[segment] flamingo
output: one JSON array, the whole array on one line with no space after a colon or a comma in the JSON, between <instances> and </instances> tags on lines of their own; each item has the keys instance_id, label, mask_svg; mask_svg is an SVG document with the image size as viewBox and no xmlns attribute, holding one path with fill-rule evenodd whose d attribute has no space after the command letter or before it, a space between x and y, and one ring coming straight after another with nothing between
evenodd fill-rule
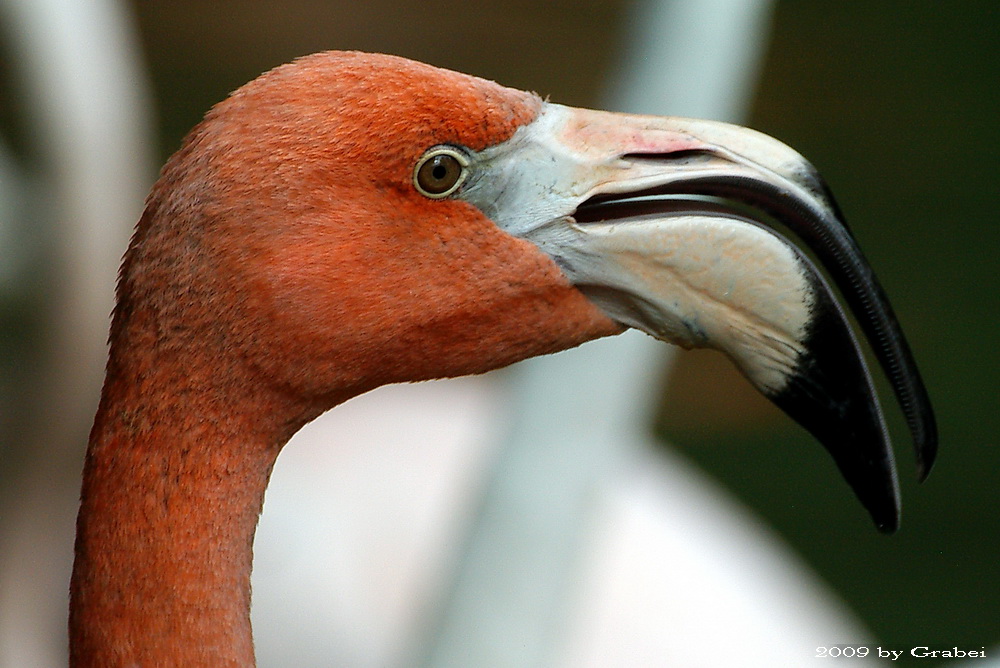
<instances>
[{"instance_id":1,"label":"flamingo","mask_svg":"<svg viewBox=\"0 0 1000 668\"><path fill-rule=\"evenodd\" d=\"M803 157L769 136L719 122L629 115L565 107L488 81L387 55L325 51L276 68L248 83L208 112L162 169L123 260L112 322L106 379L86 454L71 588L70 623L71 665L254 665L249 613L252 542L270 472L284 443L303 425L337 404L384 384L479 373L633 328L685 347L714 347L727 354L753 384L824 444L880 531L898 527L899 495L892 450L867 367L837 299L811 260L771 227L778 220L808 245L841 291L893 387L912 434L921 479L935 458L937 436L927 394L896 317L823 181Z\"/></svg>"}]
</instances>

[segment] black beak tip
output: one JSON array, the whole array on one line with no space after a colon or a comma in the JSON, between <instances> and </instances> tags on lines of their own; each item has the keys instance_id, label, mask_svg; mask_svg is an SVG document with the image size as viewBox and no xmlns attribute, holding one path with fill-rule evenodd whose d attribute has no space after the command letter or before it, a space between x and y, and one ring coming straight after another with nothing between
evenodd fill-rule
<instances>
[{"instance_id":1,"label":"black beak tip","mask_svg":"<svg viewBox=\"0 0 1000 668\"><path fill-rule=\"evenodd\" d=\"M871 517L878 531L890 535L898 529L900 517L900 499L893 456L880 410L872 395L864 390L853 396L834 397L819 391L832 389L826 384L817 385L814 378L798 375L785 391L770 398L787 414L812 433L832 456L841 473Z\"/></svg>"},{"instance_id":2,"label":"black beak tip","mask_svg":"<svg viewBox=\"0 0 1000 668\"><path fill-rule=\"evenodd\" d=\"M878 531L885 534L893 534L898 530L900 522L900 501L895 471L890 460L887 465L877 466L873 471L870 466L863 472L852 474L841 465L842 472L861 502L868 511Z\"/></svg>"},{"instance_id":3,"label":"black beak tip","mask_svg":"<svg viewBox=\"0 0 1000 668\"><path fill-rule=\"evenodd\" d=\"M938 435L932 412L928 410L925 414L925 422L924 431L915 441L918 482L924 482L930 473L936 460L938 447Z\"/></svg>"},{"instance_id":4,"label":"black beak tip","mask_svg":"<svg viewBox=\"0 0 1000 668\"><path fill-rule=\"evenodd\" d=\"M842 314L828 295L821 295L813 314L814 318L795 368L788 376L784 388L770 396L771 400L787 414L816 437L832 456L842 474L872 518L879 531L889 534L899 529L900 499L894 459L884 419L864 360Z\"/></svg>"},{"instance_id":5,"label":"black beak tip","mask_svg":"<svg viewBox=\"0 0 1000 668\"><path fill-rule=\"evenodd\" d=\"M922 457L918 457L917 464L917 476L918 482L922 483L925 482L933 465L933 461L928 462L928 460Z\"/></svg>"},{"instance_id":6,"label":"black beak tip","mask_svg":"<svg viewBox=\"0 0 1000 668\"><path fill-rule=\"evenodd\" d=\"M890 535L895 534L899 527L899 514L895 514L890 517L883 518L882 520L876 519L875 520L876 527L880 533ZM876 516L873 513L873 520Z\"/></svg>"}]
</instances>

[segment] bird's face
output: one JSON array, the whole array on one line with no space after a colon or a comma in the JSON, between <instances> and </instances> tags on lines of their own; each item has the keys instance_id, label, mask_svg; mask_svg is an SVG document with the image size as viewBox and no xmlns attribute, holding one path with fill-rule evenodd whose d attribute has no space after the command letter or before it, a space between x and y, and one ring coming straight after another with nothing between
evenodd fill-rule
<instances>
[{"instance_id":1,"label":"bird's face","mask_svg":"<svg viewBox=\"0 0 1000 668\"><path fill-rule=\"evenodd\" d=\"M626 115L567 108L489 82L396 58L360 54L319 54L265 74L213 110L164 172L164 191L165 211L188 211L199 196L202 244L239 293L237 322L232 339L254 365L299 391L320 394L332 385L364 390L383 383L479 372L633 327L686 347L713 347L727 354L756 387L823 442L881 529L896 528L897 484L885 427L864 361L835 296L812 262L773 227L775 220L799 236L831 274L882 362L911 422L925 470L933 457L935 434L924 390L888 303L820 178L802 156L770 137L725 123Z\"/></svg>"}]
</instances>

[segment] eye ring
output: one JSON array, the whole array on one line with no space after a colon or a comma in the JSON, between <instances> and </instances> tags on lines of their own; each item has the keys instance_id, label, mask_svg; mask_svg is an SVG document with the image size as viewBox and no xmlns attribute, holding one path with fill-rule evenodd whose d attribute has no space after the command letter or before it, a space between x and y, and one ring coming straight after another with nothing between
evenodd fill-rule
<instances>
[{"instance_id":1,"label":"eye ring","mask_svg":"<svg viewBox=\"0 0 1000 668\"><path fill-rule=\"evenodd\" d=\"M442 145L429 148L415 166L413 174L413 186L424 196L433 199L442 199L454 193L464 182L468 176L470 162L466 154L451 146Z\"/></svg>"}]
</instances>

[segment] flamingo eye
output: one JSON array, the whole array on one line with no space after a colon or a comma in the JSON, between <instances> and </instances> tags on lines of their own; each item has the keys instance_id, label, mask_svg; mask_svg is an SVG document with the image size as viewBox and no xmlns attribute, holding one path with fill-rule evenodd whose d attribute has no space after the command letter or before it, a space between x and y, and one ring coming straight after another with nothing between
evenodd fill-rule
<instances>
[{"instance_id":1,"label":"flamingo eye","mask_svg":"<svg viewBox=\"0 0 1000 668\"><path fill-rule=\"evenodd\" d=\"M456 148L448 146L437 146L428 150L417 163L414 171L413 182L416 189L424 196L434 199L439 199L449 196L457 190L465 180L468 174L469 160L467 156Z\"/></svg>"}]
</instances>

